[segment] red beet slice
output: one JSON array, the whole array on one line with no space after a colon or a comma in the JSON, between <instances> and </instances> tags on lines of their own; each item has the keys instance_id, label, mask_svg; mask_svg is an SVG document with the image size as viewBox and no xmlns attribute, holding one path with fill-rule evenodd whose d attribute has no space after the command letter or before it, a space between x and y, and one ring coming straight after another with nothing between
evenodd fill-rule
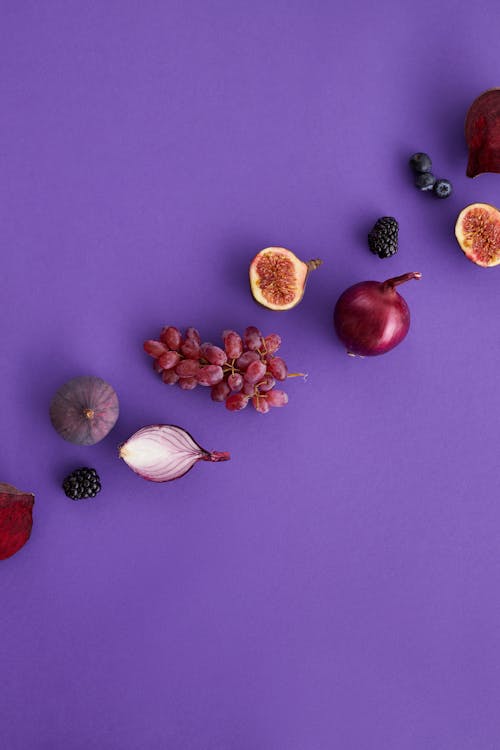
<instances>
[{"instance_id":1,"label":"red beet slice","mask_svg":"<svg viewBox=\"0 0 500 750\"><path fill-rule=\"evenodd\" d=\"M8 484L0 483L0 560L9 558L21 549L30 537L33 523L32 512L34 501L34 495L30 493L25 493Z\"/></svg>"},{"instance_id":2,"label":"red beet slice","mask_svg":"<svg viewBox=\"0 0 500 750\"><path fill-rule=\"evenodd\" d=\"M469 156L466 174L471 178L485 172L500 173L500 88L494 88L484 92L474 101L468 111L465 124L465 136L469 151Z\"/></svg>"}]
</instances>

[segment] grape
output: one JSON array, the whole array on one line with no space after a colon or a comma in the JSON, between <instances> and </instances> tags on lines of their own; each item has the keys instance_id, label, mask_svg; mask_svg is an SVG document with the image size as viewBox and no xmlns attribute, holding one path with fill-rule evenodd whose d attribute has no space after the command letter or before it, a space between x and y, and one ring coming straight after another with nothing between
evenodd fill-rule
<instances>
[{"instance_id":1,"label":"grape","mask_svg":"<svg viewBox=\"0 0 500 750\"><path fill-rule=\"evenodd\" d=\"M226 402L226 408L231 411L235 411L244 409L247 405L249 400L246 396L240 393L233 393L227 397Z\"/></svg>"},{"instance_id":2,"label":"grape","mask_svg":"<svg viewBox=\"0 0 500 750\"><path fill-rule=\"evenodd\" d=\"M236 392L240 391L243 385L243 378L241 374L237 373L234 373L228 376L227 382L229 387L230 387L231 391Z\"/></svg>"},{"instance_id":3,"label":"grape","mask_svg":"<svg viewBox=\"0 0 500 750\"><path fill-rule=\"evenodd\" d=\"M238 359L236 363L237 367L241 370L246 370L248 366L251 362L256 361L260 359L258 354L254 351L245 351Z\"/></svg>"},{"instance_id":4,"label":"grape","mask_svg":"<svg viewBox=\"0 0 500 750\"><path fill-rule=\"evenodd\" d=\"M206 386L212 386L219 383L223 380L224 375L221 367L216 365L207 365L199 368L197 376L198 384Z\"/></svg>"},{"instance_id":5,"label":"grape","mask_svg":"<svg viewBox=\"0 0 500 750\"><path fill-rule=\"evenodd\" d=\"M234 331L229 330L223 332L223 336L224 346L226 352L229 359L236 359L241 356L243 351L243 347L242 340L238 333Z\"/></svg>"},{"instance_id":6,"label":"grape","mask_svg":"<svg viewBox=\"0 0 500 750\"><path fill-rule=\"evenodd\" d=\"M274 387L276 382L274 377L270 374L266 374L261 383L259 383L259 391L264 392L270 391Z\"/></svg>"},{"instance_id":7,"label":"grape","mask_svg":"<svg viewBox=\"0 0 500 750\"><path fill-rule=\"evenodd\" d=\"M194 377L180 377L178 383L179 387L186 390L191 390L197 387L197 379Z\"/></svg>"},{"instance_id":8,"label":"grape","mask_svg":"<svg viewBox=\"0 0 500 750\"><path fill-rule=\"evenodd\" d=\"M260 413L266 413L270 410L270 406L267 400L267 397L257 396L252 397L252 403L255 409Z\"/></svg>"},{"instance_id":9,"label":"grape","mask_svg":"<svg viewBox=\"0 0 500 750\"><path fill-rule=\"evenodd\" d=\"M199 367L198 361L190 359L184 359L177 364L175 368L175 372L182 378L187 377L196 377L198 373Z\"/></svg>"},{"instance_id":10,"label":"grape","mask_svg":"<svg viewBox=\"0 0 500 750\"><path fill-rule=\"evenodd\" d=\"M163 328L160 337L160 341L164 343L169 349L174 350L179 350L182 343L182 339L181 334L178 328L171 326Z\"/></svg>"},{"instance_id":11,"label":"grape","mask_svg":"<svg viewBox=\"0 0 500 750\"><path fill-rule=\"evenodd\" d=\"M283 359L279 357L274 357L269 360L267 368L273 377L281 381L286 379L288 372L287 366Z\"/></svg>"},{"instance_id":12,"label":"grape","mask_svg":"<svg viewBox=\"0 0 500 750\"><path fill-rule=\"evenodd\" d=\"M198 343L193 339L188 339L181 345L181 351L183 355L189 359L198 360L200 353L200 347Z\"/></svg>"},{"instance_id":13,"label":"grape","mask_svg":"<svg viewBox=\"0 0 500 750\"><path fill-rule=\"evenodd\" d=\"M249 383L245 381L244 381L242 389L242 391L245 395L249 396L253 396L255 392L255 386L253 383Z\"/></svg>"},{"instance_id":14,"label":"grape","mask_svg":"<svg viewBox=\"0 0 500 750\"><path fill-rule=\"evenodd\" d=\"M146 340L143 346L146 353L156 358L160 357L164 353L168 351L167 347L162 343L158 341L154 340Z\"/></svg>"},{"instance_id":15,"label":"grape","mask_svg":"<svg viewBox=\"0 0 500 750\"><path fill-rule=\"evenodd\" d=\"M266 372L266 364L259 359L250 363L244 375L244 379L246 382L255 384L259 381L265 376Z\"/></svg>"},{"instance_id":16,"label":"grape","mask_svg":"<svg viewBox=\"0 0 500 750\"><path fill-rule=\"evenodd\" d=\"M191 340L198 344L199 346L201 343L201 337L198 330L192 327L190 327L186 329L185 336L185 340Z\"/></svg>"},{"instance_id":17,"label":"grape","mask_svg":"<svg viewBox=\"0 0 500 750\"><path fill-rule=\"evenodd\" d=\"M179 377L173 368L169 370L164 370L161 376L164 383L171 385L175 384L179 381Z\"/></svg>"},{"instance_id":18,"label":"grape","mask_svg":"<svg viewBox=\"0 0 500 750\"><path fill-rule=\"evenodd\" d=\"M174 351L168 351L161 355L158 360L160 366L164 369L170 369L174 367L179 362L180 356L178 352Z\"/></svg>"},{"instance_id":19,"label":"grape","mask_svg":"<svg viewBox=\"0 0 500 750\"><path fill-rule=\"evenodd\" d=\"M277 334L270 334L264 338L264 342L267 354L272 354L278 350L281 344L281 337Z\"/></svg>"},{"instance_id":20,"label":"grape","mask_svg":"<svg viewBox=\"0 0 500 750\"><path fill-rule=\"evenodd\" d=\"M224 381L222 381L211 387L211 397L213 401L220 402L225 401L230 393L230 386Z\"/></svg>"},{"instance_id":21,"label":"grape","mask_svg":"<svg viewBox=\"0 0 500 750\"><path fill-rule=\"evenodd\" d=\"M163 370L163 369L159 363L159 360L157 359L156 358L153 362L153 369L159 374L161 374Z\"/></svg>"},{"instance_id":22,"label":"grape","mask_svg":"<svg viewBox=\"0 0 500 750\"><path fill-rule=\"evenodd\" d=\"M227 359L226 352L222 349L209 343L204 343L200 349L200 353L203 358L207 360L210 364L217 365L221 366L226 363Z\"/></svg>"},{"instance_id":23,"label":"grape","mask_svg":"<svg viewBox=\"0 0 500 750\"><path fill-rule=\"evenodd\" d=\"M245 329L243 337L245 345L248 350L255 350L259 349L262 345L262 336L261 332L255 326L250 326Z\"/></svg>"},{"instance_id":24,"label":"grape","mask_svg":"<svg viewBox=\"0 0 500 750\"><path fill-rule=\"evenodd\" d=\"M267 395L267 400L270 406L277 407L285 406L288 402L288 394L283 391L279 390L271 390Z\"/></svg>"}]
</instances>

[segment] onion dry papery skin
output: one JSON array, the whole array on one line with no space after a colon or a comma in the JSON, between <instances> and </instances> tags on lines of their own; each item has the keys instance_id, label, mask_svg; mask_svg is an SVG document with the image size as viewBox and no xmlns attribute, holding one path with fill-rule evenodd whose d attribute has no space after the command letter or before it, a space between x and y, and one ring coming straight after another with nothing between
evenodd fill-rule
<instances>
[{"instance_id":1,"label":"onion dry papery skin","mask_svg":"<svg viewBox=\"0 0 500 750\"><path fill-rule=\"evenodd\" d=\"M337 301L334 312L334 326L339 338L344 344L349 354L363 357L379 355L388 352L400 343L408 333L410 322L410 311L404 298L396 291L396 287L413 279L421 279L421 274L417 272L410 272L383 282L369 281L358 283L347 289Z\"/></svg>"},{"instance_id":2,"label":"onion dry papery skin","mask_svg":"<svg viewBox=\"0 0 500 750\"><path fill-rule=\"evenodd\" d=\"M199 446L189 433L182 428L174 425L157 424L143 427L135 433L124 443L119 448L119 455L132 470L143 478L155 482L166 482L182 477L199 461L219 462L231 459L229 453L213 451L209 452Z\"/></svg>"}]
</instances>

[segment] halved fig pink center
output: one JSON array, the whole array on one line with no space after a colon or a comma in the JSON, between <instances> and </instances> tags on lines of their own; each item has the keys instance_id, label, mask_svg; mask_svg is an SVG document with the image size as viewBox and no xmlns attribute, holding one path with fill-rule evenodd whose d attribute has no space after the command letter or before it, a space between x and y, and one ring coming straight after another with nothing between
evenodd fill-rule
<instances>
[{"instance_id":1,"label":"halved fig pink center","mask_svg":"<svg viewBox=\"0 0 500 750\"><path fill-rule=\"evenodd\" d=\"M474 208L467 213L464 218L462 224L462 229L464 236L463 243L470 247L475 255L486 263L494 261L500 253L500 221L493 219L489 210L481 208Z\"/></svg>"},{"instance_id":2,"label":"halved fig pink center","mask_svg":"<svg viewBox=\"0 0 500 750\"><path fill-rule=\"evenodd\" d=\"M259 284L262 294L266 300L276 305L287 305L292 302L297 293L297 278L293 264L288 258L283 255L269 252L262 255L257 262L256 270L259 278Z\"/></svg>"}]
</instances>

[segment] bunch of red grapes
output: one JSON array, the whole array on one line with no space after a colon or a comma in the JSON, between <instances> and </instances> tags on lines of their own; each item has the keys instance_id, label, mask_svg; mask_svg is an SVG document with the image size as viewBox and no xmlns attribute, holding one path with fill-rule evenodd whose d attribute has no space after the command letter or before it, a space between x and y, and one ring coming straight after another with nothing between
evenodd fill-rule
<instances>
[{"instance_id":1,"label":"bunch of red grapes","mask_svg":"<svg viewBox=\"0 0 500 750\"><path fill-rule=\"evenodd\" d=\"M287 365L281 357L275 355L281 344L280 336L274 333L264 337L256 327L251 326L246 328L242 337L235 331L227 330L222 333L224 349L207 342L202 343L199 332L190 326L183 335L177 327L169 326L162 329L159 340L149 340L144 343L144 351L154 358L154 368L161 376L164 383L171 385L178 384L182 389L191 390L199 385L210 387L212 400L224 403L231 412L244 409L250 401L258 413L267 413L271 407L279 407L288 403L288 395L283 391L275 388L276 381L284 381L288 376Z\"/></svg>"}]
</instances>

